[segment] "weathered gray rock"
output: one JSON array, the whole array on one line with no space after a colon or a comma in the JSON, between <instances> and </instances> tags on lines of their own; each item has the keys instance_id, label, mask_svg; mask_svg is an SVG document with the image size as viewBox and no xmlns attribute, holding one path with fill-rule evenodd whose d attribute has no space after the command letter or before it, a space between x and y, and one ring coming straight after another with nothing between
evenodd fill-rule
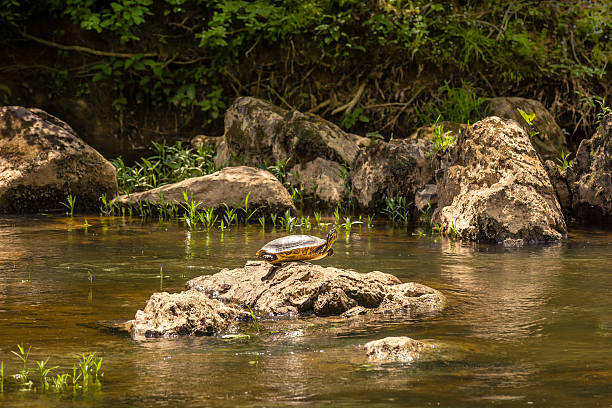
<instances>
[{"instance_id":1,"label":"weathered gray rock","mask_svg":"<svg viewBox=\"0 0 612 408\"><path fill-rule=\"evenodd\" d=\"M228 167L209 175L190 178L177 183L163 186L143 192L120 196L117 201L122 205L133 205L140 201L147 201L151 203L161 203L160 194L163 194L164 202L184 203L183 192L193 196L193 200L201 202L201 206L205 208L218 208L224 203L237 208L250 191L249 207L253 208L260 207L262 211L278 213L288 210L296 211L288 192L276 178L269 172L258 168L240 166L238 167Z\"/></svg>"},{"instance_id":2,"label":"weathered gray rock","mask_svg":"<svg viewBox=\"0 0 612 408\"><path fill-rule=\"evenodd\" d=\"M544 165L554 190L555 190L558 200L566 219L570 218L572 210L572 199L567 178L567 169L563 170L551 160L547 160Z\"/></svg>"},{"instance_id":3,"label":"weathered gray rock","mask_svg":"<svg viewBox=\"0 0 612 408\"><path fill-rule=\"evenodd\" d=\"M426 348L426 344L408 337L387 337L382 339L369 342L365 344L364 348L368 357L375 360L390 361L411 362L419 359L421 352Z\"/></svg>"},{"instance_id":4,"label":"weathered gray rock","mask_svg":"<svg viewBox=\"0 0 612 408\"><path fill-rule=\"evenodd\" d=\"M438 208L433 215L433 221L439 223L447 231L454 229L459 237L469 240L489 242L503 242L513 245L559 240L566 236L566 227L559 203L548 176L526 132L514 121L491 116L472 125L468 131L459 136L456 144L449 150L444 167L437 182L438 198Z\"/></svg>"},{"instance_id":5,"label":"weathered gray rock","mask_svg":"<svg viewBox=\"0 0 612 408\"><path fill-rule=\"evenodd\" d=\"M385 205L385 197L404 196L408 202L412 202L417 191L423 189L425 185L433 182L432 160L430 156L432 148L430 141L420 140L397 140L389 143L381 142L370 146L361 152L351 167L351 184L353 196L360 207L365 210L379 210Z\"/></svg>"},{"instance_id":6,"label":"weathered gray rock","mask_svg":"<svg viewBox=\"0 0 612 408\"><path fill-rule=\"evenodd\" d=\"M450 132L449 136L457 138L459 134L467 129L467 124L462 124L454 122L442 121L438 123L442 128L445 133ZM424 126L419 128L407 138L416 140L421 139L432 141L434 138L434 126Z\"/></svg>"},{"instance_id":7,"label":"weathered gray rock","mask_svg":"<svg viewBox=\"0 0 612 408\"><path fill-rule=\"evenodd\" d=\"M599 127L592 137L581 142L572 165L567 171L567 177L571 192L573 213L577 220L584 224L612 227L612 115L608 114L603 118Z\"/></svg>"},{"instance_id":8,"label":"weathered gray rock","mask_svg":"<svg viewBox=\"0 0 612 408\"><path fill-rule=\"evenodd\" d=\"M236 306L226 305L218 300L210 298L197 291L191 290L173 294L165 292L153 294L147 302L144 310L138 310L135 317L131 322L130 330L133 337L138 339L156 337L194 336L213 335L230 330L238 320L248 317L248 313Z\"/></svg>"},{"instance_id":9,"label":"weathered gray rock","mask_svg":"<svg viewBox=\"0 0 612 408\"><path fill-rule=\"evenodd\" d=\"M437 205L438 200L437 193L437 184L426 184L424 188L415 194L415 206L417 210L422 211L426 208L428 204L433 206Z\"/></svg>"},{"instance_id":10,"label":"weathered gray rock","mask_svg":"<svg viewBox=\"0 0 612 408\"><path fill-rule=\"evenodd\" d=\"M57 118L39 109L29 109L13 106L0 107L0 213L11 213L34 212L41 210L63 208L60 202L65 202L69 194L76 196L76 208L82 210L98 208L100 195L105 194L112 198L117 192L116 168L76 135L69 125Z\"/></svg>"},{"instance_id":11,"label":"weathered gray rock","mask_svg":"<svg viewBox=\"0 0 612 408\"><path fill-rule=\"evenodd\" d=\"M289 158L295 163L307 163L319 157L341 163L352 163L359 150L358 139L353 135L345 133L337 126L315 115L304 114L296 111L288 111L264 101L250 97L240 97L226 110L224 140L220 145L216 165L220 167L233 163L257 166L267 160L278 161Z\"/></svg>"},{"instance_id":12,"label":"weathered gray rock","mask_svg":"<svg viewBox=\"0 0 612 408\"><path fill-rule=\"evenodd\" d=\"M387 312L394 311L418 315L439 311L445 306L445 297L438 291L423 285L412 283L403 283L395 276L376 271L364 274L352 271L298 262L286 263L276 267L265 262L251 261L245 267L231 270L226 269L212 276L201 276L188 282L187 287L228 304L248 304L260 315L309 315L314 314L318 316L340 315L355 308L363 308L362 312Z\"/></svg>"},{"instance_id":13,"label":"weathered gray rock","mask_svg":"<svg viewBox=\"0 0 612 408\"><path fill-rule=\"evenodd\" d=\"M310 193L312 192L314 186L316 186L316 195L323 207L332 208L341 200L344 194L344 180L341 176L341 167L339 163L320 158L318 158L310 162L296 165L292 168L288 177L288 181L293 185L298 186Z\"/></svg>"},{"instance_id":14,"label":"weathered gray rock","mask_svg":"<svg viewBox=\"0 0 612 408\"><path fill-rule=\"evenodd\" d=\"M557 123L554 118L540 101L517 97L497 97L488 100L488 115L515 120L528 131L528 125L518 111L519 108L528 114L535 113L534 124L535 130L539 133L531 140L536 150L541 156L543 160L550 159L555 159L561 156L561 152L568 152L566 139L563 131Z\"/></svg>"},{"instance_id":15,"label":"weathered gray rock","mask_svg":"<svg viewBox=\"0 0 612 408\"><path fill-rule=\"evenodd\" d=\"M215 151L219 149L223 140L223 136L214 136L200 135L196 135L190 140L190 144L196 149L198 149L202 146L208 146L215 150Z\"/></svg>"}]
</instances>

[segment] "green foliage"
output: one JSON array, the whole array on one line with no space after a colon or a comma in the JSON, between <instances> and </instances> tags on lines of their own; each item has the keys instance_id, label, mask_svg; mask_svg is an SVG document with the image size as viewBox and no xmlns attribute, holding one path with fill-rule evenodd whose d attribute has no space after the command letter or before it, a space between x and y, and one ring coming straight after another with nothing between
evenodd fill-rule
<instances>
[{"instance_id":1,"label":"green foliage","mask_svg":"<svg viewBox=\"0 0 612 408\"><path fill-rule=\"evenodd\" d=\"M358 122L364 123L368 123L369 121L368 117L363 114L363 108L357 108L345 116L343 123L344 128L348 130L354 126Z\"/></svg>"},{"instance_id":2,"label":"green foliage","mask_svg":"<svg viewBox=\"0 0 612 408\"><path fill-rule=\"evenodd\" d=\"M409 204L403 196L390 197L386 196L385 201L386 206L382 211L393 224L401 224L407 226L409 222L410 218Z\"/></svg>"},{"instance_id":3,"label":"green foliage","mask_svg":"<svg viewBox=\"0 0 612 408\"><path fill-rule=\"evenodd\" d=\"M532 138L539 134L541 132L536 131L535 128L533 121L535 120L535 113L528 114L520 108L516 108L521 116L525 121L527 123L529 136Z\"/></svg>"},{"instance_id":4,"label":"green foliage","mask_svg":"<svg viewBox=\"0 0 612 408\"><path fill-rule=\"evenodd\" d=\"M210 147L203 145L197 149L190 148L179 141L172 146L161 143L152 142L156 154L147 158L143 158L132 166L126 166L122 159L118 158L111 161L117 170L117 177L120 191L127 193L142 191L157 187L162 185L174 183L192 177L196 177L210 174L216 171L214 160L214 151Z\"/></svg>"},{"instance_id":5,"label":"green foliage","mask_svg":"<svg viewBox=\"0 0 612 408\"><path fill-rule=\"evenodd\" d=\"M66 202L62 202L60 203L68 209L68 211L66 214L72 217L74 212L74 209L76 201L76 196L72 196L70 193L67 197L67 198Z\"/></svg>"},{"instance_id":6,"label":"green foliage","mask_svg":"<svg viewBox=\"0 0 612 408\"><path fill-rule=\"evenodd\" d=\"M433 124L433 154L444 153L456 141L456 137L451 136L452 132L450 131L444 131L443 125L438 123L439 116Z\"/></svg>"},{"instance_id":7,"label":"green foliage","mask_svg":"<svg viewBox=\"0 0 612 408\"><path fill-rule=\"evenodd\" d=\"M448 82L438 89L438 95L436 100L431 101L416 109L419 124L426 125L441 120L449 121L459 123L465 123L478 121L486 116L486 98L478 95L479 90L462 80L461 87L452 88Z\"/></svg>"},{"instance_id":8,"label":"green foliage","mask_svg":"<svg viewBox=\"0 0 612 408\"><path fill-rule=\"evenodd\" d=\"M557 166L562 170L565 170L571 167L572 167L573 161L574 160L568 160L571 153L564 153L562 150L561 155L557 160L558 162Z\"/></svg>"}]
</instances>

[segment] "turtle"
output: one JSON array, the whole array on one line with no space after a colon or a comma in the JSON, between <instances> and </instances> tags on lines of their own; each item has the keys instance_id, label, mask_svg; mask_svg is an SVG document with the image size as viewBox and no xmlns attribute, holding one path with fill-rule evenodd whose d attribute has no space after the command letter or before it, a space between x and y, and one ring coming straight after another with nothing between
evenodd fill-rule
<instances>
[{"instance_id":1,"label":"turtle","mask_svg":"<svg viewBox=\"0 0 612 408\"><path fill-rule=\"evenodd\" d=\"M337 232L335 228L332 228L327 235L326 240L314 236L306 235L292 235L279 238L269 242L260 249L256 254L256 256L272 264L278 264L283 262L296 261L318 260L333 254L333 245L337 238Z\"/></svg>"}]
</instances>

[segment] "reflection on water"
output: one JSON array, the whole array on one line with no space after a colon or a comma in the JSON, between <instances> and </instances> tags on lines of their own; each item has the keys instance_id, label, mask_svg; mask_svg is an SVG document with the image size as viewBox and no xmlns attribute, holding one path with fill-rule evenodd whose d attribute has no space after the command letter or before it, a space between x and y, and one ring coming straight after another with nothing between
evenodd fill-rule
<instances>
[{"instance_id":1,"label":"reflection on water","mask_svg":"<svg viewBox=\"0 0 612 408\"><path fill-rule=\"evenodd\" d=\"M78 400L84 406L285 406L289 405L380 406L516 406L521 405L573 407L592 406L609 407L612 402L612 277L610 263L612 234L593 231L578 231L562 244L513 249L422 238L383 226L355 228L349 237L340 234L333 256L317 263L368 272L375 269L394 274L403 280L420 282L441 290L448 296L449 307L439 315L416 320L401 316L365 317L347 321L338 318L264 319L259 323L270 333L250 341L194 338L138 342L100 326L101 320L130 319L160 285L160 266L164 272L163 288L169 292L181 290L187 280L225 268L242 267L264 243L284 233L262 230L257 226L235 228L224 233L186 230L176 225L156 222L149 224L120 219L38 217L34 218L0 218L0 358L9 374L18 371L18 360L9 353L22 341L33 346L32 361L49 357L52 364L70 368L75 353L96 351L104 357L104 391ZM402 334L433 343L436 351L414 364L373 363L365 359L362 347L367 341ZM0 393L0 406L60 406L63 399ZM315 229L309 233L320 236L326 233Z\"/></svg>"}]
</instances>

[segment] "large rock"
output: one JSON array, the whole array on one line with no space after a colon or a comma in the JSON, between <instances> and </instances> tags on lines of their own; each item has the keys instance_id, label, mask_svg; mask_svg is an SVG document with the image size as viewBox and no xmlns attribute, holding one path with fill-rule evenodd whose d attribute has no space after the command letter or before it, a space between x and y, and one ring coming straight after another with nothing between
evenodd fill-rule
<instances>
[{"instance_id":1,"label":"large rock","mask_svg":"<svg viewBox=\"0 0 612 408\"><path fill-rule=\"evenodd\" d=\"M573 214L580 223L612 227L612 113L603 118L599 127L592 137L581 142L572 165L567 171L567 179L571 190Z\"/></svg>"},{"instance_id":2,"label":"large rock","mask_svg":"<svg viewBox=\"0 0 612 408\"><path fill-rule=\"evenodd\" d=\"M446 231L454 230L463 239L488 242L502 242L507 245L522 245L528 243L558 240L566 236L566 227L562 212L549 178L526 132L514 121L491 116L472 125L468 131L459 136L456 144L449 150L445 166L440 172L437 183L438 199L438 208L434 214L433 221L441 224Z\"/></svg>"},{"instance_id":3,"label":"large rock","mask_svg":"<svg viewBox=\"0 0 612 408\"><path fill-rule=\"evenodd\" d=\"M153 294L146 304L144 310L138 310L130 328L132 336L138 338L192 336L214 335L233 328L237 320L247 318L249 313L237 307L224 304L218 300L210 298L193 290L172 294L165 292Z\"/></svg>"},{"instance_id":4,"label":"large rock","mask_svg":"<svg viewBox=\"0 0 612 408\"><path fill-rule=\"evenodd\" d=\"M212 276L201 276L188 282L187 287L228 304L248 304L260 315L313 315L322 316L347 314L361 314L369 312L400 311L415 315L439 311L445 306L445 298L440 292L426 286L414 283L403 283L395 276L377 271L363 274L352 271L298 262L286 263L279 267L260 261L247 262L246 267L230 270L226 269Z\"/></svg>"},{"instance_id":5,"label":"large rock","mask_svg":"<svg viewBox=\"0 0 612 408\"><path fill-rule=\"evenodd\" d=\"M219 149L216 165L220 167L233 163L255 166L262 164L267 160L278 161L291 158L294 163L306 163L314 160L318 157L341 163L351 164L359 151L358 138L344 132L337 126L317 116L305 114L295 111L288 111L262 100L250 97L237 98L225 113L225 129L223 142L219 144Z\"/></svg>"},{"instance_id":6,"label":"large rock","mask_svg":"<svg viewBox=\"0 0 612 408\"><path fill-rule=\"evenodd\" d=\"M369 342L365 344L364 348L368 357L375 360L390 361L411 362L419 359L421 352L426 348L426 344L408 337L402 336L404 337L389 337Z\"/></svg>"},{"instance_id":7,"label":"large rock","mask_svg":"<svg viewBox=\"0 0 612 408\"><path fill-rule=\"evenodd\" d=\"M104 194L109 197L115 196L117 192L116 168L95 150L80 139L68 124L53 116L39 109L29 109L13 106L0 107L0 212L7 213L35 212L40 210L64 208L60 203L66 201L68 195L76 196L76 208L82 210L98 209L99 205L99 198Z\"/></svg>"},{"instance_id":8,"label":"large rock","mask_svg":"<svg viewBox=\"0 0 612 408\"><path fill-rule=\"evenodd\" d=\"M561 152L568 152L567 144L564 132L556 122L554 118L540 101L517 97L496 97L488 100L488 114L491 116L496 116L507 119L512 119L516 121L528 131L528 125L519 112L519 108L528 114L536 114L533 122L535 130L539 133L531 140L537 152L541 155L543 160L550 159L555 159L561 156Z\"/></svg>"},{"instance_id":9,"label":"large rock","mask_svg":"<svg viewBox=\"0 0 612 408\"><path fill-rule=\"evenodd\" d=\"M324 208L333 208L343 197L345 189L344 180L341 176L341 167L339 163L320 158L318 158L310 162L294 166L291 170L287 180L293 185L299 186L308 193L312 193L314 185L316 188L317 199Z\"/></svg>"},{"instance_id":10,"label":"large rock","mask_svg":"<svg viewBox=\"0 0 612 408\"><path fill-rule=\"evenodd\" d=\"M160 193L163 197L164 202L184 203L183 191L194 198L192 200L201 202L201 206L207 208L218 208L224 203L238 208L249 192L249 207L254 208L259 207L265 212L280 213L289 209L295 211L290 195L280 182L268 171L251 167L240 166L225 168L212 174L203 176L190 178L177 183L163 186L143 192L120 196L117 201L122 205L135 204L140 201L147 201L151 203L161 203Z\"/></svg>"},{"instance_id":11,"label":"large rock","mask_svg":"<svg viewBox=\"0 0 612 408\"><path fill-rule=\"evenodd\" d=\"M418 140L400 140L389 142L382 142L371 145L361 152L353 164L351 170L351 184L353 196L361 209L368 210L379 210L385 205L385 197L404 196L408 202L412 202L417 191L423 189L425 185L433 182L433 174L431 153L432 149L431 143L426 140L420 139Z\"/></svg>"}]
</instances>

